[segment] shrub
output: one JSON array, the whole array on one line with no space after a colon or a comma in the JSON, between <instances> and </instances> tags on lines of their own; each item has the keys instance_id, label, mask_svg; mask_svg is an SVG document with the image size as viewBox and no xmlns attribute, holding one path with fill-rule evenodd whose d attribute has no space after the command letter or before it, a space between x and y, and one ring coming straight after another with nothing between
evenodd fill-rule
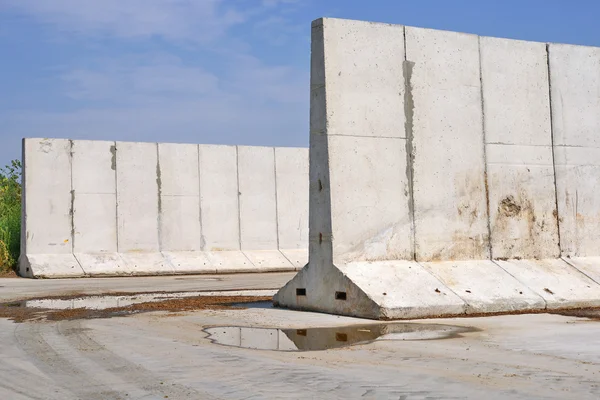
<instances>
[{"instance_id":1,"label":"shrub","mask_svg":"<svg viewBox=\"0 0 600 400\"><path fill-rule=\"evenodd\" d=\"M22 169L20 160L13 160L10 165L0 169L0 271L5 271L16 266L20 252L21 207L21 171Z\"/></svg>"}]
</instances>

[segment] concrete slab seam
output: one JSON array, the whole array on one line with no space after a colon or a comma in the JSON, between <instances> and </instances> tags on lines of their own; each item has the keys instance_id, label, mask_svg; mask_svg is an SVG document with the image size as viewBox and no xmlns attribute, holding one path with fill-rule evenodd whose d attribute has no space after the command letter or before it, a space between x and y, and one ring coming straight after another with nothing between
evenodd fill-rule
<instances>
[{"instance_id":1,"label":"concrete slab seam","mask_svg":"<svg viewBox=\"0 0 600 400\"><path fill-rule=\"evenodd\" d=\"M236 167L237 197L236 195L237 201L237 205L238 227L238 249L242 250L241 227L241 216L240 197L241 193L240 192L239 166L239 146L235 146L236 154ZM244 254L245 257L250 261L248 257Z\"/></svg>"},{"instance_id":2,"label":"concrete slab seam","mask_svg":"<svg viewBox=\"0 0 600 400\"><path fill-rule=\"evenodd\" d=\"M481 108L482 130L483 154L484 161L483 165L484 171L484 184L486 204L488 239L488 249L489 259L492 259L493 255L493 247L491 231L490 197L489 195L488 170L486 131L485 114L485 103L483 85L483 79L481 47L481 37L478 35L478 50L479 72L480 86Z\"/></svg>"},{"instance_id":3,"label":"concrete slab seam","mask_svg":"<svg viewBox=\"0 0 600 400\"><path fill-rule=\"evenodd\" d=\"M409 214L411 223L412 245L411 243L412 260L416 260L416 232L415 213L414 190L414 185L413 181L414 177L413 162L413 130L414 100L412 94L412 89L411 80L414 63L409 61L407 56L406 35L406 27L403 25L404 63L403 67L405 91L404 96L404 105L405 127L406 145L405 143L407 161L406 170L408 185L408 200Z\"/></svg>"},{"instance_id":4,"label":"concrete slab seam","mask_svg":"<svg viewBox=\"0 0 600 400\"><path fill-rule=\"evenodd\" d=\"M490 260L497 266L504 271L510 276L527 288L533 293L537 296L541 298L544 303L544 309L548 309L548 304L544 297L538 294L535 290L530 287L524 282L520 280L509 272L509 271L504 268L498 263L494 259Z\"/></svg>"},{"instance_id":5,"label":"concrete slab seam","mask_svg":"<svg viewBox=\"0 0 600 400\"><path fill-rule=\"evenodd\" d=\"M273 164L274 182L274 186L275 194L274 192L275 200L275 219L276 235L276 239L277 249L280 250L279 216L278 201L278 192L277 169L277 158L275 153L276 151L275 147L273 147Z\"/></svg>"},{"instance_id":6,"label":"concrete slab seam","mask_svg":"<svg viewBox=\"0 0 600 400\"><path fill-rule=\"evenodd\" d=\"M70 213L71 239L70 245L72 254L74 250L75 230L74 215L75 211L74 207L75 199L75 195L73 183L73 153L74 145L73 140L69 140L69 151L70 185L70 210L69 215Z\"/></svg>"},{"instance_id":7,"label":"concrete slab seam","mask_svg":"<svg viewBox=\"0 0 600 400\"><path fill-rule=\"evenodd\" d=\"M549 97L550 136L552 148L552 161L555 199L555 216L558 239L559 253L562 257L561 229L560 228L560 217L558 211L558 194L555 153L554 132L554 126L552 106L552 83L551 76L550 53L550 46L546 43L545 49L546 50L545 54L547 63L547 70Z\"/></svg>"},{"instance_id":8,"label":"concrete slab seam","mask_svg":"<svg viewBox=\"0 0 600 400\"><path fill-rule=\"evenodd\" d=\"M596 280L591 276L586 273L577 267L576 265L569 261L569 259L565 257L561 257L559 258L572 267L580 273L587 277L594 282L599 285L600 285L600 282Z\"/></svg>"},{"instance_id":9,"label":"concrete slab seam","mask_svg":"<svg viewBox=\"0 0 600 400\"><path fill-rule=\"evenodd\" d=\"M117 165L117 143L115 140L112 145L110 150L112 155L111 158L111 166L114 171L115 189L115 218L116 224L115 222L116 251L118 254L119 250L119 231L118 227L119 223L119 216L118 209L119 211L118 192Z\"/></svg>"},{"instance_id":10,"label":"concrete slab seam","mask_svg":"<svg viewBox=\"0 0 600 400\"><path fill-rule=\"evenodd\" d=\"M199 214L200 236L200 249L203 250L205 249L206 242L205 242L203 229L202 204L202 194L201 165L201 156L200 145L196 145L197 152L198 174L198 200Z\"/></svg>"},{"instance_id":11,"label":"concrete slab seam","mask_svg":"<svg viewBox=\"0 0 600 400\"><path fill-rule=\"evenodd\" d=\"M452 293L458 297L464 304L464 310L463 314L467 315L467 310L470 305L465 299L456 292L450 288L450 287L443 283L443 281L431 271L430 270L429 268L425 268L425 267L421 262L417 261L415 261L421 268L439 282L441 286L448 290L451 294Z\"/></svg>"},{"instance_id":12,"label":"concrete slab seam","mask_svg":"<svg viewBox=\"0 0 600 400\"><path fill-rule=\"evenodd\" d=\"M157 211L158 209L157 216L158 240L158 251L161 252L162 250L162 241L163 237L162 230L162 211L163 213L162 204L162 175L160 163L160 148L159 143L156 143L156 155L157 159L156 168L157 197Z\"/></svg>"}]
</instances>

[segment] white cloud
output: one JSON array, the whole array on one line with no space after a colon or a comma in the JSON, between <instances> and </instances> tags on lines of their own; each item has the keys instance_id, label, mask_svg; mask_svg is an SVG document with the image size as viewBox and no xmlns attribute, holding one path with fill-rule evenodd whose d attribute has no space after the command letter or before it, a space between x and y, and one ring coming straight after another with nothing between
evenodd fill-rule
<instances>
[{"instance_id":1,"label":"white cloud","mask_svg":"<svg viewBox=\"0 0 600 400\"><path fill-rule=\"evenodd\" d=\"M245 18L243 11L227 5L231 4L222 0L4 0L1 6L31 16L42 23L64 32L72 32L80 34L134 38L160 37L170 40L180 40L206 42L219 38L232 26L244 22Z\"/></svg>"}]
</instances>

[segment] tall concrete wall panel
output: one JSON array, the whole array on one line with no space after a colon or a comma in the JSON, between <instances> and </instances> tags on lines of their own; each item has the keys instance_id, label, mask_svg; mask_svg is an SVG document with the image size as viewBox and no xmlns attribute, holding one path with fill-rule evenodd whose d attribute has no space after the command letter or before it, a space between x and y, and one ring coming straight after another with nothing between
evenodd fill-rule
<instances>
[{"instance_id":1,"label":"tall concrete wall panel","mask_svg":"<svg viewBox=\"0 0 600 400\"><path fill-rule=\"evenodd\" d=\"M117 234L116 149L116 143L106 141L72 141L73 212L74 233L73 252L79 263L86 274L108 275L117 275L129 273L125 264L118 254Z\"/></svg>"},{"instance_id":2,"label":"tall concrete wall panel","mask_svg":"<svg viewBox=\"0 0 600 400\"><path fill-rule=\"evenodd\" d=\"M600 48L554 44L550 44L549 48L554 142L554 152L556 167L556 179L561 246L563 256L578 257L599 255L600 243L600 197L597 189L600 183Z\"/></svg>"},{"instance_id":3,"label":"tall concrete wall panel","mask_svg":"<svg viewBox=\"0 0 600 400\"><path fill-rule=\"evenodd\" d=\"M325 94L327 127L325 132L311 131L311 141L320 140L320 135L327 135L328 161L331 173L327 183L322 180L311 181L313 191L325 191L335 200L331 204L331 232L313 232L310 236L333 242L333 257L341 263L358 259L379 260L411 258L413 244L405 239L412 237L412 228L407 167L405 126L404 33L403 27L384 24L362 24L354 21L334 20L323 26L324 32L317 40L316 47L324 46L325 54L319 62L324 70L324 80L328 89ZM313 89L317 89L320 82L313 82Z\"/></svg>"},{"instance_id":4,"label":"tall concrete wall panel","mask_svg":"<svg viewBox=\"0 0 600 400\"><path fill-rule=\"evenodd\" d=\"M309 165L306 150L297 148L275 148L275 163L277 207L277 225L280 251L296 268L301 268L308 263L308 238L309 186L308 175ZM290 213L289 210L295 210L295 213Z\"/></svg>"},{"instance_id":5,"label":"tall concrete wall panel","mask_svg":"<svg viewBox=\"0 0 600 400\"><path fill-rule=\"evenodd\" d=\"M279 251L278 224L277 212L278 208L276 190L275 152L273 148L243 146L238 146L238 172L239 194L240 230L240 245L244 253L257 268L264 268L275 269L291 267L290 261Z\"/></svg>"},{"instance_id":6,"label":"tall concrete wall panel","mask_svg":"<svg viewBox=\"0 0 600 400\"><path fill-rule=\"evenodd\" d=\"M73 242L71 154L71 141L63 139L32 139L23 141L23 186L31 188L23 197L21 247L29 250L21 254L19 271L22 276L35 276L46 277L50 276L65 277L82 275L83 271L73 255Z\"/></svg>"},{"instance_id":7,"label":"tall concrete wall panel","mask_svg":"<svg viewBox=\"0 0 600 400\"><path fill-rule=\"evenodd\" d=\"M59 139L24 139L23 253L20 264L20 275L35 277L143 275L297 270L307 263L307 245L308 154L306 149L276 149L269 147L245 147L187 144L74 141ZM279 155L280 173L276 171L275 154ZM239 149L242 153L241 172L238 163ZM245 236L241 236L240 226L243 220Z\"/></svg>"},{"instance_id":8,"label":"tall concrete wall panel","mask_svg":"<svg viewBox=\"0 0 600 400\"><path fill-rule=\"evenodd\" d=\"M474 35L356 21L321 19L312 23L309 263L273 299L278 306L370 318L391 319L581 307L600 305L599 206L593 187L598 186L600 152L600 49L480 37Z\"/></svg>"},{"instance_id":9,"label":"tall concrete wall panel","mask_svg":"<svg viewBox=\"0 0 600 400\"><path fill-rule=\"evenodd\" d=\"M423 261L484 259L489 256L485 176L478 37L473 35L406 27L406 57L412 67L409 82L412 116L409 121L412 132L414 203L416 234L416 260Z\"/></svg>"},{"instance_id":10,"label":"tall concrete wall panel","mask_svg":"<svg viewBox=\"0 0 600 400\"><path fill-rule=\"evenodd\" d=\"M483 88L483 102L489 197L492 258L547 258L559 256L558 232L553 160L547 55L545 44L521 41L481 37L481 64Z\"/></svg>"}]
</instances>

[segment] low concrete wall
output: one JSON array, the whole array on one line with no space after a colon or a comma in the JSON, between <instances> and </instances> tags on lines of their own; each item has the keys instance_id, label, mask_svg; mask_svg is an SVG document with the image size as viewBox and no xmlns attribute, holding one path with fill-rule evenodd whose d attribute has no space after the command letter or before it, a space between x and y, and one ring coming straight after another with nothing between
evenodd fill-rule
<instances>
[{"instance_id":1,"label":"low concrete wall","mask_svg":"<svg viewBox=\"0 0 600 400\"><path fill-rule=\"evenodd\" d=\"M497 312L508 312L600 305L600 198L594 190L600 183L600 99L600 49L596 48L516 41L404 26L324 18L312 23L310 177L310 264L278 293L275 300L281 306L373 318L391 319Z\"/></svg>"},{"instance_id":2,"label":"low concrete wall","mask_svg":"<svg viewBox=\"0 0 600 400\"><path fill-rule=\"evenodd\" d=\"M308 149L184 144L111 142L57 139L23 139L23 207L22 250L19 271L22 276L50 278L61 277L282 271L298 270L307 263L308 231Z\"/></svg>"}]
</instances>

